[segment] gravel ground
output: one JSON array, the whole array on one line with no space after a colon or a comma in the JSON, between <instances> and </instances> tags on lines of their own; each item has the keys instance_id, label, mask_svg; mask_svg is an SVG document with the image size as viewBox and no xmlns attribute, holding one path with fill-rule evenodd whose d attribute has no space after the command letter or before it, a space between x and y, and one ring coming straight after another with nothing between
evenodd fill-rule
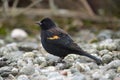
<instances>
[{"instance_id":1,"label":"gravel ground","mask_svg":"<svg viewBox=\"0 0 120 80\"><path fill-rule=\"evenodd\" d=\"M57 62L61 58L52 55L48 53L43 49L38 36L31 38L30 38L26 32L22 30L22 31L17 29L17 31L13 30L10 36L8 36L4 39L0 39L0 80L120 80L120 31L116 31L116 32L109 30L104 30L100 31L97 35L89 30L84 30L80 32L72 38L78 43L79 46L89 53L97 57L102 59L104 65L98 65L92 60L86 57L81 56L73 54L70 54L64 58L63 62ZM18 31L20 31L20 35L19 33ZM17 34L15 35L12 34Z\"/></svg>"}]
</instances>

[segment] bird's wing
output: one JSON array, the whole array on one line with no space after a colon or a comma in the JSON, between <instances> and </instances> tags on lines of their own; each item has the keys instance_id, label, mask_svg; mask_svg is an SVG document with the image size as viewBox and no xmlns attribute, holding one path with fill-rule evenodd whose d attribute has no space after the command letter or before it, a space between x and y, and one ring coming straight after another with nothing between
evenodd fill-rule
<instances>
[{"instance_id":1,"label":"bird's wing","mask_svg":"<svg viewBox=\"0 0 120 80\"><path fill-rule=\"evenodd\" d=\"M81 48L75 43L74 42L72 39L67 33L60 29L57 28L49 31L53 32L54 33L50 36L46 38L48 39L46 41L50 44L57 45L55 46L61 47L66 49L67 47L67 49L76 50L80 50Z\"/></svg>"}]
</instances>

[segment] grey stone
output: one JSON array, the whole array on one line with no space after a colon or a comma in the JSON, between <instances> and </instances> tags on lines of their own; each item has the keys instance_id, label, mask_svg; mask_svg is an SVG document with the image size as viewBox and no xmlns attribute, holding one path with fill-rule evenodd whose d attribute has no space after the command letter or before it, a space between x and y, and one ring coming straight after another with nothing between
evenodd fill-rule
<instances>
[{"instance_id":1,"label":"grey stone","mask_svg":"<svg viewBox=\"0 0 120 80\"><path fill-rule=\"evenodd\" d=\"M0 80L4 80L3 79L0 75Z\"/></svg>"},{"instance_id":2,"label":"grey stone","mask_svg":"<svg viewBox=\"0 0 120 80\"><path fill-rule=\"evenodd\" d=\"M14 51L18 51L18 48L16 43L12 43L5 45L5 46L0 48L0 55L5 55L9 54L9 53Z\"/></svg>"},{"instance_id":3,"label":"grey stone","mask_svg":"<svg viewBox=\"0 0 120 80\"><path fill-rule=\"evenodd\" d=\"M21 67L20 73L28 75L32 75L35 71L35 68L31 65L28 65L24 66L22 69Z\"/></svg>"},{"instance_id":4,"label":"grey stone","mask_svg":"<svg viewBox=\"0 0 120 80\"><path fill-rule=\"evenodd\" d=\"M98 35L98 39L100 40L111 39L113 35L113 31L109 30L102 30Z\"/></svg>"},{"instance_id":5,"label":"grey stone","mask_svg":"<svg viewBox=\"0 0 120 80\"><path fill-rule=\"evenodd\" d=\"M57 72L50 72L47 77L48 79L49 80L64 80L64 76L61 75Z\"/></svg>"},{"instance_id":6,"label":"grey stone","mask_svg":"<svg viewBox=\"0 0 120 80\"><path fill-rule=\"evenodd\" d=\"M38 50L38 44L34 42L21 42L17 44L19 45L18 46L19 50L25 51L29 51Z\"/></svg>"},{"instance_id":7,"label":"grey stone","mask_svg":"<svg viewBox=\"0 0 120 80\"><path fill-rule=\"evenodd\" d=\"M21 75L17 77L17 80L30 80L27 75Z\"/></svg>"},{"instance_id":8,"label":"grey stone","mask_svg":"<svg viewBox=\"0 0 120 80\"><path fill-rule=\"evenodd\" d=\"M70 80L86 80L85 75L82 74L77 72L78 73L74 73Z\"/></svg>"},{"instance_id":9,"label":"grey stone","mask_svg":"<svg viewBox=\"0 0 120 80\"><path fill-rule=\"evenodd\" d=\"M10 73L11 75L11 67L7 66L3 67L1 67L0 70L0 75L3 77L8 77L9 75Z\"/></svg>"},{"instance_id":10,"label":"grey stone","mask_svg":"<svg viewBox=\"0 0 120 80\"><path fill-rule=\"evenodd\" d=\"M113 56L109 54L105 54L102 58L102 61L105 63L109 63L111 60L112 62Z\"/></svg>"}]
</instances>

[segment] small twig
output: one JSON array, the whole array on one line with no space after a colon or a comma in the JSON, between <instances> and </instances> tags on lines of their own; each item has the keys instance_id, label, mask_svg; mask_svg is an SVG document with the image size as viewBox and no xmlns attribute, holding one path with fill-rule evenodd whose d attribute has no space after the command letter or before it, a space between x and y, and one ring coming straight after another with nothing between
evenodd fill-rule
<instances>
[{"instance_id":1,"label":"small twig","mask_svg":"<svg viewBox=\"0 0 120 80\"><path fill-rule=\"evenodd\" d=\"M17 7L19 0L15 0L12 6L12 10Z\"/></svg>"},{"instance_id":2,"label":"small twig","mask_svg":"<svg viewBox=\"0 0 120 80\"><path fill-rule=\"evenodd\" d=\"M8 16L9 5L8 4L8 0L2 0L3 4L3 16L6 17Z\"/></svg>"},{"instance_id":3,"label":"small twig","mask_svg":"<svg viewBox=\"0 0 120 80\"><path fill-rule=\"evenodd\" d=\"M89 15L94 16L95 15L93 11L90 6L86 0L80 0L82 4L83 4L87 11L88 11Z\"/></svg>"},{"instance_id":4,"label":"small twig","mask_svg":"<svg viewBox=\"0 0 120 80\"><path fill-rule=\"evenodd\" d=\"M55 15L57 12L57 8L54 2L54 0L49 0L49 4L50 8Z\"/></svg>"},{"instance_id":5,"label":"small twig","mask_svg":"<svg viewBox=\"0 0 120 80\"><path fill-rule=\"evenodd\" d=\"M15 11L18 4L19 0L14 0L14 2L11 9L11 14L15 12L13 11Z\"/></svg>"},{"instance_id":6,"label":"small twig","mask_svg":"<svg viewBox=\"0 0 120 80\"><path fill-rule=\"evenodd\" d=\"M21 13L24 13L25 12L37 4L43 0L37 0L35 1L25 8Z\"/></svg>"}]
</instances>

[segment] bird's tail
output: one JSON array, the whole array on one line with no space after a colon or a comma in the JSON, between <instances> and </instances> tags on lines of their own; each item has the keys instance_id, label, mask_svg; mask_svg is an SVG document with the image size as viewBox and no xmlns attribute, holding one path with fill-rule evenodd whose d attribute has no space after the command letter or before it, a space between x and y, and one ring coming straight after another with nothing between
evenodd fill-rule
<instances>
[{"instance_id":1,"label":"bird's tail","mask_svg":"<svg viewBox=\"0 0 120 80\"><path fill-rule=\"evenodd\" d=\"M102 63L101 59L98 58L82 50L81 50L77 52L77 54L88 57L94 60L95 60L98 65L103 64L103 61Z\"/></svg>"}]
</instances>

